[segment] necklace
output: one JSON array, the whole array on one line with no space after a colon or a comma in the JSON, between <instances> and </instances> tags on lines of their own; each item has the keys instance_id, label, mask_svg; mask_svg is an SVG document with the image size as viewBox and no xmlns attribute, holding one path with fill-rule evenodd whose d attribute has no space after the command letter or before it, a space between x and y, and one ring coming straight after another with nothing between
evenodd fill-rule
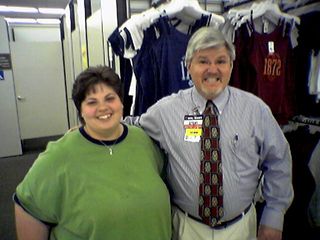
<instances>
[{"instance_id":1,"label":"necklace","mask_svg":"<svg viewBox=\"0 0 320 240\"><path fill-rule=\"evenodd\" d=\"M118 137L111 146L106 145L103 141L99 140L100 143L109 149L109 155L113 155L113 149L115 145L119 139L121 137Z\"/></svg>"}]
</instances>

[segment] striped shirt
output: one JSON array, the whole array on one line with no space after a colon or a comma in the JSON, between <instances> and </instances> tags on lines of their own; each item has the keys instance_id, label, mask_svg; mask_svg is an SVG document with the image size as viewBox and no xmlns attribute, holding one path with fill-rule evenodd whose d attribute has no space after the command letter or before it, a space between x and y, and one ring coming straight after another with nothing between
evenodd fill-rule
<instances>
[{"instance_id":1,"label":"striped shirt","mask_svg":"<svg viewBox=\"0 0 320 240\"><path fill-rule=\"evenodd\" d=\"M230 220L240 214L253 200L257 187L260 174L264 171L263 196L267 203L262 215L260 223L282 230L284 214L291 203L293 198L292 177L292 163L289 145L280 127L273 116L269 108L262 100L250 93L229 86L213 101L219 110L220 142L222 158L224 197L224 216L222 221ZM172 202L189 213L200 218L198 214L198 202L200 155L200 142L188 142L184 140L185 131L183 118L187 115L197 115L202 113L205 108L206 100L193 87L161 99L148 109L146 113L141 115L140 119L136 119L150 137L159 142L161 146L168 155L167 179L172 192Z\"/></svg>"}]
</instances>

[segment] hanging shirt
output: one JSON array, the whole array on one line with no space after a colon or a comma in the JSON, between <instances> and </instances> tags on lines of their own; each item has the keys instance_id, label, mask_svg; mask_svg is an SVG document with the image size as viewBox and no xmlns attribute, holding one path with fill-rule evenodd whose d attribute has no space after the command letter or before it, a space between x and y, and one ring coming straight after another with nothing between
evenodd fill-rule
<instances>
[{"instance_id":1,"label":"hanging shirt","mask_svg":"<svg viewBox=\"0 0 320 240\"><path fill-rule=\"evenodd\" d=\"M187 72L187 69L184 63L184 56L189 39L193 32L203 26L206 26L210 20L208 16L204 16L195 22L189 29L187 33L183 33L175 28L177 27L173 25L168 17L161 17L158 21L145 31L143 43L140 50L133 59L133 67L137 81L136 101L135 102L134 115L140 115L145 112L150 106L163 97L187 88L193 86L193 83Z\"/></svg>"},{"instance_id":2,"label":"hanging shirt","mask_svg":"<svg viewBox=\"0 0 320 240\"><path fill-rule=\"evenodd\" d=\"M149 27L143 26L139 28L135 28L128 24L124 27L116 29L110 36L108 40L116 54L126 57L130 56L132 60L132 66L136 79L136 88L134 105L132 112L135 115L140 115L145 112L150 106L163 97L180 90L191 87L193 83L187 73L187 69L184 63L184 57L188 41L192 33L201 27L209 25L215 27L220 27L210 16L204 15L190 26L186 26L187 32L182 32L177 29L182 25L178 20L176 25L167 17L161 17ZM142 44L137 45L136 36L141 36L135 31L139 31L144 27ZM125 86L131 85L131 77L126 76L120 76L124 82ZM125 92L124 95L127 96L129 92Z\"/></svg>"},{"instance_id":3,"label":"hanging shirt","mask_svg":"<svg viewBox=\"0 0 320 240\"><path fill-rule=\"evenodd\" d=\"M292 55L292 48L290 40L290 25L282 22L270 33L259 33L255 28L255 27L252 21L250 25L252 31L250 41L247 42L247 46L244 47L246 54L242 53L242 56L247 56L246 69L247 72L245 76L238 76L238 80L244 77L244 82L240 85L242 89L249 91L260 97L268 104L279 124L285 124L294 115L294 81Z\"/></svg>"}]
</instances>

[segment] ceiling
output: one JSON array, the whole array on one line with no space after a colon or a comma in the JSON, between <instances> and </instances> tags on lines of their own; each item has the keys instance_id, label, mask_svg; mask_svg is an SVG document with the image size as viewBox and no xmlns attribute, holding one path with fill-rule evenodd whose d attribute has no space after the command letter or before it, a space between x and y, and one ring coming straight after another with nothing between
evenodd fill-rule
<instances>
[{"instance_id":1,"label":"ceiling","mask_svg":"<svg viewBox=\"0 0 320 240\"><path fill-rule=\"evenodd\" d=\"M65 9L68 4L71 0L0 0L0 5L5 5L25 7L48 8L61 8ZM58 18L62 15L45 14L41 14L37 13L36 14L32 13L8 13L0 12L0 16L8 17L13 18Z\"/></svg>"}]
</instances>

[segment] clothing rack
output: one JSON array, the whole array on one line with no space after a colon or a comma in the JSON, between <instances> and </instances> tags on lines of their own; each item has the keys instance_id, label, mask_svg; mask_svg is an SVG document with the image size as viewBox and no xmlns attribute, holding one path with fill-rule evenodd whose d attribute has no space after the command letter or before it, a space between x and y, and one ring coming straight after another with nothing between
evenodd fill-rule
<instances>
[{"instance_id":1,"label":"clothing rack","mask_svg":"<svg viewBox=\"0 0 320 240\"><path fill-rule=\"evenodd\" d=\"M307 127L307 128L311 134L313 134L317 132L320 132L320 118L315 118L307 117L302 115L298 115L293 117L292 118L288 124L281 126L283 132L286 133L293 131L295 131L300 127Z\"/></svg>"},{"instance_id":2,"label":"clothing rack","mask_svg":"<svg viewBox=\"0 0 320 240\"><path fill-rule=\"evenodd\" d=\"M319 126L320 128L320 118L316 119L317 118L312 118L300 115L296 116L295 115L292 119L293 123L294 122L302 123L310 125Z\"/></svg>"}]
</instances>

